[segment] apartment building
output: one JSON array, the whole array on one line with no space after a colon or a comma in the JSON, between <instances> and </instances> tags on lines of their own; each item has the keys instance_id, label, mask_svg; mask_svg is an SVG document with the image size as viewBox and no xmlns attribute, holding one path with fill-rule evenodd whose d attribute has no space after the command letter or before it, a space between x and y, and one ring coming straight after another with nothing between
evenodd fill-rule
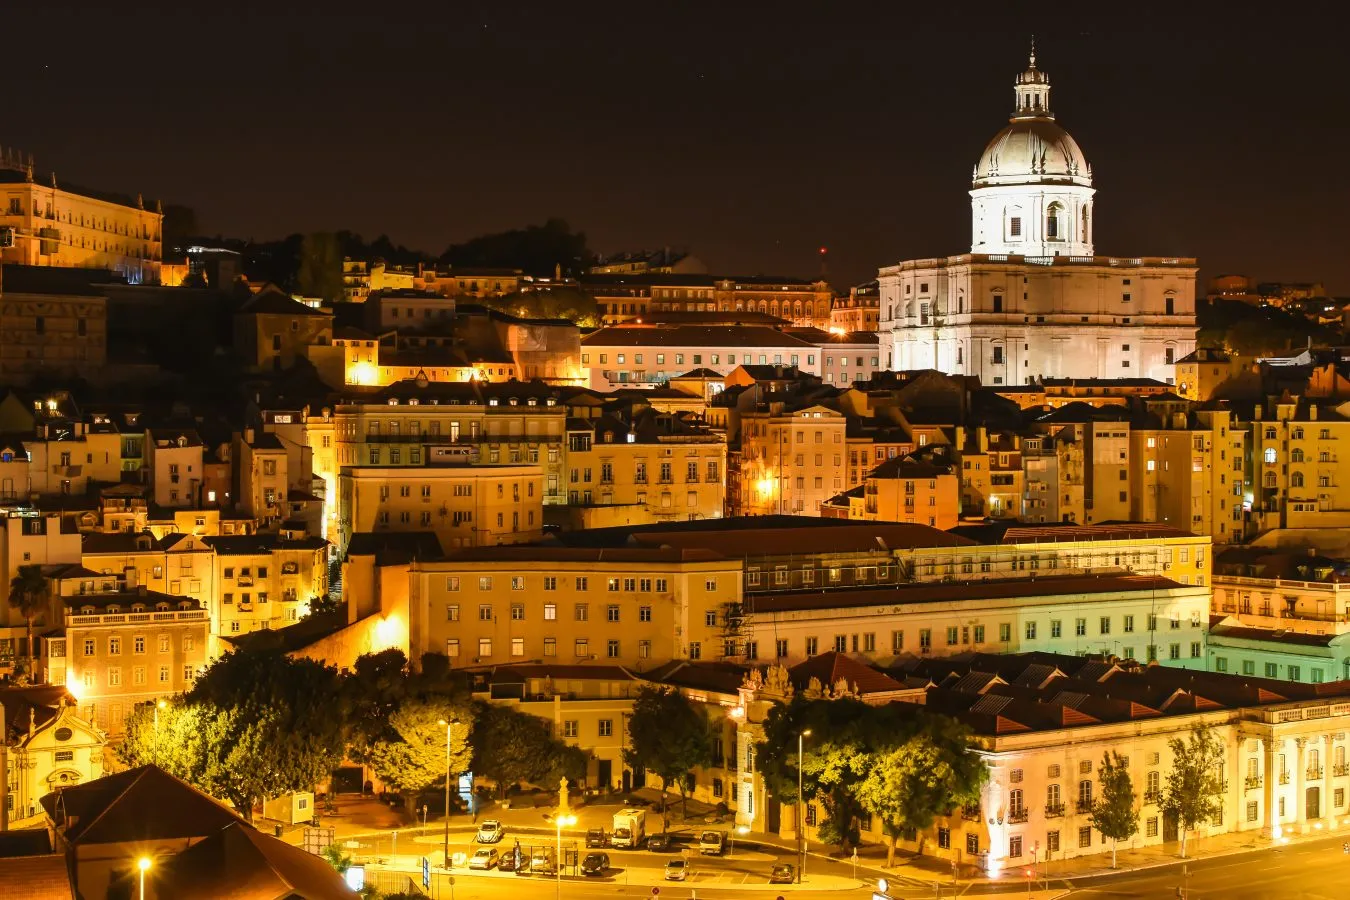
<instances>
[{"instance_id":1,"label":"apartment building","mask_svg":"<svg viewBox=\"0 0 1350 900\"><path fill-rule=\"evenodd\" d=\"M1251 522L1258 532L1278 528L1315 527L1343 527L1350 524L1350 480L1341 476L1338 448L1350 439L1350 421L1336 407L1298 398L1273 402L1265 409L1257 408L1254 419L1249 423L1253 464Z\"/></svg>"},{"instance_id":2,"label":"apartment building","mask_svg":"<svg viewBox=\"0 0 1350 900\"><path fill-rule=\"evenodd\" d=\"M719 518L725 513L726 438L690 418L657 413L649 408L631 410L625 418L609 414L596 419L568 419L566 448L567 503L579 514L574 521L581 527L588 527L609 511L621 508L633 523L677 519Z\"/></svg>"},{"instance_id":3,"label":"apartment building","mask_svg":"<svg viewBox=\"0 0 1350 900\"><path fill-rule=\"evenodd\" d=\"M445 549L529 542L542 537L544 477L540 464L471 465L342 466L338 474L339 518L338 547L344 551L353 533L391 531L433 531Z\"/></svg>"},{"instance_id":4,"label":"apartment building","mask_svg":"<svg viewBox=\"0 0 1350 900\"><path fill-rule=\"evenodd\" d=\"M233 495L240 510L263 526L276 524L287 517L288 508L287 503L291 486L290 459L286 446L278 435L267 431L259 432L249 428L236 437L237 483Z\"/></svg>"},{"instance_id":5,"label":"apartment building","mask_svg":"<svg viewBox=\"0 0 1350 900\"><path fill-rule=\"evenodd\" d=\"M270 285L247 300L234 314L234 347L250 368L266 371L278 371L293 366L297 359L306 358L306 348L312 344L329 343L332 338L332 314L297 301Z\"/></svg>"},{"instance_id":6,"label":"apartment building","mask_svg":"<svg viewBox=\"0 0 1350 900\"><path fill-rule=\"evenodd\" d=\"M78 593L79 575L58 581L65 612L65 630L44 637L44 681L65 686L77 698L80 717L114 737L124 732L125 718L138 703L150 702L188 690L207 661L209 616L199 601L138 588L121 591Z\"/></svg>"},{"instance_id":7,"label":"apartment building","mask_svg":"<svg viewBox=\"0 0 1350 900\"><path fill-rule=\"evenodd\" d=\"M810 341L765 325L661 325L624 324L599 329L581 339L581 368L589 373L589 386L597 390L658 387L693 368L706 368L726 377L740 365L794 366L818 376L821 372L821 349Z\"/></svg>"},{"instance_id":8,"label":"apartment building","mask_svg":"<svg viewBox=\"0 0 1350 900\"><path fill-rule=\"evenodd\" d=\"M312 602L328 594L328 542L320 537L284 531L279 534L262 534L208 537L199 539L185 538L209 549L214 592L203 606L209 611L212 657L224 651L219 639L263 629L278 629L295 623L308 614Z\"/></svg>"},{"instance_id":9,"label":"apartment building","mask_svg":"<svg viewBox=\"0 0 1350 900\"><path fill-rule=\"evenodd\" d=\"M1184 411L1178 409L1150 416L1131 431L1131 478L1135 488L1131 506L1131 517L1140 520L1158 522L1212 536L1217 544L1242 540L1247 534L1245 507L1251 494L1247 428L1235 424L1227 409Z\"/></svg>"},{"instance_id":10,"label":"apartment building","mask_svg":"<svg viewBox=\"0 0 1350 900\"><path fill-rule=\"evenodd\" d=\"M466 549L453 553L444 562L416 562L410 570L410 639L415 657L426 652L444 652L456 666L516 665L526 662L569 665L589 662L645 668L670 659L703 659L720 655L729 612L733 619L741 597L741 563L704 550L573 548L539 546Z\"/></svg>"},{"instance_id":11,"label":"apartment building","mask_svg":"<svg viewBox=\"0 0 1350 900\"><path fill-rule=\"evenodd\" d=\"M1176 390L1178 395L1187 400L1202 402L1210 400L1217 387L1234 377L1240 370L1239 362L1222 349L1208 348L1197 348L1192 352L1177 360L1174 365Z\"/></svg>"},{"instance_id":12,"label":"apartment building","mask_svg":"<svg viewBox=\"0 0 1350 900\"><path fill-rule=\"evenodd\" d=\"M204 478L205 445L195 428L165 426L147 429L145 443L145 456L149 482L153 487L152 501L158 506L171 507L197 507L202 503L201 488Z\"/></svg>"},{"instance_id":13,"label":"apartment building","mask_svg":"<svg viewBox=\"0 0 1350 900\"><path fill-rule=\"evenodd\" d=\"M797 514L818 515L822 504L843 489L847 470L845 460L846 417L838 411L821 405L808 405L796 408L785 403L772 400L741 411L739 419L738 488L738 507L732 510L734 515Z\"/></svg>"},{"instance_id":14,"label":"apartment building","mask_svg":"<svg viewBox=\"0 0 1350 900\"><path fill-rule=\"evenodd\" d=\"M928 453L924 459L914 455L891 458L872 469L864 478L862 503L851 508L849 517L875 521L918 523L942 529L956 527L959 515L959 478L951 464L944 461L948 454Z\"/></svg>"},{"instance_id":15,"label":"apartment building","mask_svg":"<svg viewBox=\"0 0 1350 900\"><path fill-rule=\"evenodd\" d=\"M332 414L332 453L319 453L327 428L309 432L310 447L316 447L313 473L335 487L340 467L416 466L461 463L473 465L537 465L544 476L542 502L562 505L567 499L563 454L567 412L554 389L537 383L492 384L473 382L449 384L405 380L362 399L335 405Z\"/></svg>"}]
</instances>

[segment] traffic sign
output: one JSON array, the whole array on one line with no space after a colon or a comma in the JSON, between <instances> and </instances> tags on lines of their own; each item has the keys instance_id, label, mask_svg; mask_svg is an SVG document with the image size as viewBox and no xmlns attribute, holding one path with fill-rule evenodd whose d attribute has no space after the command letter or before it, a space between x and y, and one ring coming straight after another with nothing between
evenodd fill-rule
<instances>
[{"instance_id":1,"label":"traffic sign","mask_svg":"<svg viewBox=\"0 0 1350 900\"><path fill-rule=\"evenodd\" d=\"M660 888L656 886L652 887L652 896L657 896L660 892Z\"/></svg>"},{"instance_id":2,"label":"traffic sign","mask_svg":"<svg viewBox=\"0 0 1350 900\"><path fill-rule=\"evenodd\" d=\"M428 857L423 856L421 860L422 878L422 885L424 889L430 889L430 867Z\"/></svg>"}]
</instances>

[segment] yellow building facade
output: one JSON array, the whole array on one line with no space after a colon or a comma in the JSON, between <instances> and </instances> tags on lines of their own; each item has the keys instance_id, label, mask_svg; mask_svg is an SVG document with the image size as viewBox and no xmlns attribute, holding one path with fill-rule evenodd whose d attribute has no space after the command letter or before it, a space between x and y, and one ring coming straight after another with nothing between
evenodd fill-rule
<instances>
[{"instance_id":1,"label":"yellow building facade","mask_svg":"<svg viewBox=\"0 0 1350 900\"><path fill-rule=\"evenodd\" d=\"M1250 427L1253 464L1252 521L1259 532L1275 528L1319 527L1344 527L1350 524L1350 480L1340 469L1339 448L1350 441L1350 421L1337 408L1295 399L1274 404L1245 426Z\"/></svg>"},{"instance_id":2,"label":"yellow building facade","mask_svg":"<svg viewBox=\"0 0 1350 900\"><path fill-rule=\"evenodd\" d=\"M542 536L544 476L539 465L362 466L343 466L339 473L338 549L345 549L355 532L433 531L444 549L500 545L538 540Z\"/></svg>"},{"instance_id":3,"label":"yellow building facade","mask_svg":"<svg viewBox=\"0 0 1350 900\"><path fill-rule=\"evenodd\" d=\"M128 198L60 186L55 174L34 175L32 159L24 161L7 154L0 161L0 229L13 229L13 246L0 248L0 262L68 268L102 268L117 272L133 284L159 284L162 255L162 210L146 208L141 198Z\"/></svg>"},{"instance_id":4,"label":"yellow building facade","mask_svg":"<svg viewBox=\"0 0 1350 900\"><path fill-rule=\"evenodd\" d=\"M456 666L484 666L527 662L568 664L588 662L645 668L674 659L721 658L728 611L739 608L742 564L707 552L652 549L499 548L460 551L444 562L415 562L410 573L411 641L414 653L445 652Z\"/></svg>"},{"instance_id":5,"label":"yellow building facade","mask_svg":"<svg viewBox=\"0 0 1350 900\"><path fill-rule=\"evenodd\" d=\"M610 429L602 423L599 427L583 426L569 427L566 455L568 505L584 507L627 507L634 510L627 523L718 518L724 514L727 449L725 437L711 432L652 434Z\"/></svg>"},{"instance_id":6,"label":"yellow building facade","mask_svg":"<svg viewBox=\"0 0 1350 900\"><path fill-rule=\"evenodd\" d=\"M845 440L846 418L839 412L820 405L789 412L781 409L744 412L740 418L739 491L740 508L732 512L741 515L791 514L820 515L821 504L843 490L847 473Z\"/></svg>"}]
</instances>

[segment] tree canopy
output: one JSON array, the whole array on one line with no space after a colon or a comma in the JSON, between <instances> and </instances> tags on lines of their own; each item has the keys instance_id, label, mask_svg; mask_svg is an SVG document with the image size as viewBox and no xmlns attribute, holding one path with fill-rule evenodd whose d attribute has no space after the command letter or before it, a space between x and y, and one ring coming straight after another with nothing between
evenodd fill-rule
<instances>
[{"instance_id":1,"label":"tree canopy","mask_svg":"<svg viewBox=\"0 0 1350 900\"><path fill-rule=\"evenodd\" d=\"M27 627L27 673L31 679L33 673L35 653L33 631L33 626L36 619L46 607L50 599L50 586L39 564L19 565L9 585L8 602L24 619Z\"/></svg>"},{"instance_id":2,"label":"tree canopy","mask_svg":"<svg viewBox=\"0 0 1350 900\"><path fill-rule=\"evenodd\" d=\"M1173 757L1172 767L1166 779L1158 806L1160 811L1175 817L1181 832L1181 856L1185 857L1189 831L1201 823L1213 820L1222 809L1222 780L1221 769L1224 759L1224 748L1221 739L1207 726L1196 726L1184 741L1179 737L1168 741Z\"/></svg>"},{"instance_id":3,"label":"tree canopy","mask_svg":"<svg viewBox=\"0 0 1350 900\"><path fill-rule=\"evenodd\" d=\"M687 777L693 768L709 764L713 755L707 719L687 699L676 691L656 686L644 686L638 691L628 723L629 745L623 752L625 763L632 769L644 769L662 779L662 814L664 819L666 807L665 793L672 783L678 787L682 800L687 799Z\"/></svg>"},{"instance_id":4,"label":"tree canopy","mask_svg":"<svg viewBox=\"0 0 1350 900\"><path fill-rule=\"evenodd\" d=\"M552 217L542 225L529 225L523 228L475 237L462 243L450 245L440 257L441 262L460 267L517 268L534 277L553 277L559 269L563 275L580 275L593 258L583 232L572 232L567 221Z\"/></svg>"},{"instance_id":5,"label":"tree canopy","mask_svg":"<svg viewBox=\"0 0 1350 900\"><path fill-rule=\"evenodd\" d=\"M471 755L468 738L474 724L468 708L442 697L408 698L389 714L387 733L370 745L368 756L372 767L381 780L401 793L409 812L415 809L418 795L432 785L469 770Z\"/></svg>"},{"instance_id":6,"label":"tree canopy","mask_svg":"<svg viewBox=\"0 0 1350 900\"><path fill-rule=\"evenodd\" d=\"M1099 795L1091 810L1089 821L1103 835L1112 841L1112 868L1116 867L1116 849L1118 840L1127 840L1138 832L1138 812L1135 806L1136 797L1129 772L1127 759L1114 750L1104 754L1098 769Z\"/></svg>"},{"instance_id":7,"label":"tree canopy","mask_svg":"<svg viewBox=\"0 0 1350 900\"><path fill-rule=\"evenodd\" d=\"M555 784L560 777L579 779L586 775L587 755L578 748L568 745L554 735L546 720L512 708L488 703L479 703L475 706L472 771L493 780L503 797L510 787L522 783L541 785Z\"/></svg>"}]
</instances>

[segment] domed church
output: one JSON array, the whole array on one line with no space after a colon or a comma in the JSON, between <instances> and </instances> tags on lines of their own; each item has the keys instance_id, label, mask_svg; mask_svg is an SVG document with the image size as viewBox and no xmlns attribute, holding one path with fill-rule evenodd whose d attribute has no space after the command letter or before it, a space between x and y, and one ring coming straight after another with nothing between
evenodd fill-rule
<instances>
[{"instance_id":1,"label":"domed church","mask_svg":"<svg viewBox=\"0 0 1350 900\"><path fill-rule=\"evenodd\" d=\"M985 385L1021 385L1042 378L1149 378L1172 382L1172 363L1194 350L1196 262L1193 258L1097 256L1094 249L1094 189L1092 169L1077 142L1056 120L1051 107L1049 74L1038 68L1033 45L1028 67L1014 79L1014 111L1007 125L992 138L975 164L971 186L972 244L970 253L943 258L906 261L879 269L881 344L889 369L931 368L954 374L978 375Z\"/></svg>"}]
</instances>

